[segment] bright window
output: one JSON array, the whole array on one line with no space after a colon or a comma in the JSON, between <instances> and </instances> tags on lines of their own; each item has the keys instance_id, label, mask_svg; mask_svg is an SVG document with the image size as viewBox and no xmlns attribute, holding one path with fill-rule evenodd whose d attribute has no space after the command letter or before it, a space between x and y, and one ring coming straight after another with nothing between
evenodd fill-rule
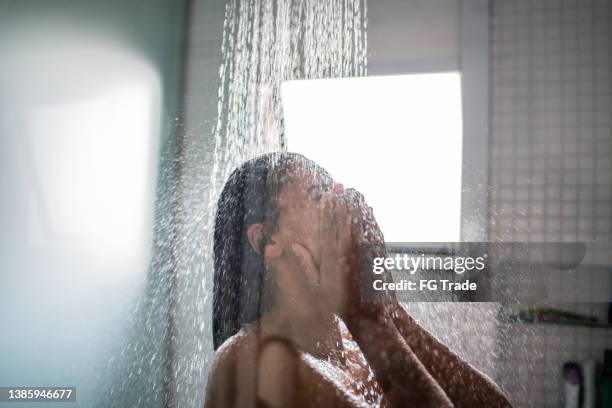
<instances>
[{"instance_id":1,"label":"bright window","mask_svg":"<svg viewBox=\"0 0 612 408\"><path fill-rule=\"evenodd\" d=\"M461 78L457 72L444 73L337 79L290 81L283 84L282 94L288 150L301 153L317 162L331 172L335 179L362 192L374 210L387 242L460 242L462 158L462 131Z\"/></svg>"}]
</instances>

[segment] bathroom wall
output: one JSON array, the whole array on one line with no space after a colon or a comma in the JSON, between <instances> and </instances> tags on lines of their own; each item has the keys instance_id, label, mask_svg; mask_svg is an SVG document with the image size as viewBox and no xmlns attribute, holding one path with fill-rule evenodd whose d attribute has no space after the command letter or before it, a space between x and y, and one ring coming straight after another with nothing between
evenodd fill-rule
<instances>
[{"instance_id":1,"label":"bathroom wall","mask_svg":"<svg viewBox=\"0 0 612 408\"><path fill-rule=\"evenodd\" d=\"M612 165L612 92L611 43L612 3L606 0L492 0L491 5L490 45L491 53L490 81L491 97L490 167L491 192L489 205L491 241L548 242L609 242L612 235ZM498 380L509 393L515 406L559 407L561 367L565 361L592 358L602 361L604 348L612 348L612 329L594 329L544 325L504 324L500 333L500 354L502 358ZM562 308L606 318L607 304L558 304ZM609 285L609 281L580 279L586 290L603 285Z\"/></svg>"},{"instance_id":2,"label":"bathroom wall","mask_svg":"<svg viewBox=\"0 0 612 408\"><path fill-rule=\"evenodd\" d=\"M446 71L459 69L462 54L461 33L462 2L457 0L377 0L368 3L368 75L402 74L417 72Z\"/></svg>"}]
</instances>

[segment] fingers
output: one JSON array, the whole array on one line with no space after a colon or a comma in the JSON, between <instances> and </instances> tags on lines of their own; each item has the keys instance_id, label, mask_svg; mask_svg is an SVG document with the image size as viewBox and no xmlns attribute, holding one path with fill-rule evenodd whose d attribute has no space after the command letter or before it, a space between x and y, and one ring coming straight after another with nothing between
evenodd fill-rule
<instances>
[{"instance_id":1,"label":"fingers","mask_svg":"<svg viewBox=\"0 0 612 408\"><path fill-rule=\"evenodd\" d=\"M264 251L264 259L275 259L280 257L282 253L282 248L281 246L277 244L272 244L274 245L266 245Z\"/></svg>"},{"instance_id":2,"label":"fingers","mask_svg":"<svg viewBox=\"0 0 612 408\"><path fill-rule=\"evenodd\" d=\"M353 232L353 237L355 244L355 256L359 258L356 264L360 265L361 277L360 289L365 291L361 294L371 301L392 302L396 301L395 295L392 291L387 293L381 292L371 293L372 281L372 276L369 272L372 260L377 257L386 257L386 248L383 235L374 217L372 208L367 205L363 196L355 190L351 189L347 189L347 193L351 198L351 210L355 220ZM384 282L393 282L391 274L387 272L383 277Z\"/></svg>"},{"instance_id":3,"label":"fingers","mask_svg":"<svg viewBox=\"0 0 612 408\"><path fill-rule=\"evenodd\" d=\"M351 204L347 195L348 194L339 194L334 202L336 203L335 210L335 221L337 229L337 235L336 240L341 261L346 261L346 258L352 249L352 225L354 218L352 212Z\"/></svg>"},{"instance_id":4,"label":"fingers","mask_svg":"<svg viewBox=\"0 0 612 408\"><path fill-rule=\"evenodd\" d=\"M311 286L315 287L320 285L320 274L310 253L303 245L297 244L292 244L292 249L294 253L295 253L300 264L301 268L305 275L308 282Z\"/></svg>"},{"instance_id":5,"label":"fingers","mask_svg":"<svg viewBox=\"0 0 612 408\"><path fill-rule=\"evenodd\" d=\"M347 195L349 202L349 209L352 226L351 235L355 246L359 247L364 242L364 234L367 229L367 207L365 204L365 200L362 194L352 188L347 190Z\"/></svg>"},{"instance_id":6,"label":"fingers","mask_svg":"<svg viewBox=\"0 0 612 408\"><path fill-rule=\"evenodd\" d=\"M320 250L320 263L319 267L320 285L320 290L330 309L340 313L346 308L347 287L348 273L350 269L350 262L347 256L351 243L350 231L351 227L349 213L342 186L336 186L333 192L325 193L321 201Z\"/></svg>"},{"instance_id":7,"label":"fingers","mask_svg":"<svg viewBox=\"0 0 612 408\"><path fill-rule=\"evenodd\" d=\"M311 257L308 251L304 248L295 244L287 243L268 245L265 251L265 259L266 267L274 271L276 283L280 286L288 299L299 299L305 296L309 298L314 295L316 286L318 286L318 274L315 268L312 267Z\"/></svg>"},{"instance_id":8,"label":"fingers","mask_svg":"<svg viewBox=\"0 0 612 408\"><path fill-rule=\"evenodd\" d=\"M338 255L335 247L336 237L336 230L334 226L335 222L334 215L334 201L332 193L324 193L321 200L320 213L320 240L320 263L319 267L320 275L320 283L323 288L328 288L330 284L329 276L333 261Z\"/></svg>"}]
</instances>

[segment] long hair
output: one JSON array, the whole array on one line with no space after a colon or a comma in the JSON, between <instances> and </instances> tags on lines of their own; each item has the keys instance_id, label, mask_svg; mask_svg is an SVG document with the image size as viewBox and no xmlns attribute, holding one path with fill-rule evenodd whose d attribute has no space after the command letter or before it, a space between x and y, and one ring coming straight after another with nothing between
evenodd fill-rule
<instances>
[{"instance_id":1,"label":"long hair","mask_svg":"<svg viewBox=\"0 0 612 408\"><path fill-rule=\"evenodd\" d=\"M260 317L268 305L262 304L262 294L266 288L266 272L263 257L252 248L247 237L247 229L250 225L258 223L267 223L269 228L274 228L278 219L280 211L276 201L279 191L287 181L290 173L299 166L307 169L315 177L329 177L327 172L302 155L284 152L264 155L248 161L233 171L225 185L218 202L214 233L213 331L213 343L216 351L224 341L235 334L244 326Z\"/></svg>"}]
</instances>

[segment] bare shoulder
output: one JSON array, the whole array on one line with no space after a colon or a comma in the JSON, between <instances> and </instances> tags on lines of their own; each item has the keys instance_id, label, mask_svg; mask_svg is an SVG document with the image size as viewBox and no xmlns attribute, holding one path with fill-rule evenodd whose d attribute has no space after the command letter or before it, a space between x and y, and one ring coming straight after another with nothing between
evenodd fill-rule
<instances>
[{"instance_id":1,"label":"bare shoulder","mask_svg":"<svg viewBox=\"0 0 612 408\"><path fill-rule=\"evenodd\" d=\"M254 324L243 328L236 334L224 342L215 353L208 381L206 392L206 407L242 406L241 402L252 401L255 397L252 392L256 380L258 332Z\"/></svg>"},{"instance_id":2,"label":"bare shoulder","mask_svg":"<svg viewBox=\"0 0 612 408\"><path fill-rule=\"evenodd\" d=\"M213 370L218 367L223 367L244 358L249 355L254 355L257 350L257 346L259 341L259 333L257 327L257 322L246 326L233 336L227 339L214 354Z\"/></svg>"},{"instance_id":3,"label":"bare shoulder","mask_svg":"<svg viewBox=\"0 0 612 408\"><path fill-rule=\"evenodd\" d=\"M288 341L276 336L262 336L256 323L246 327L227 341L216 351L208 381L205 407L226 407L230 406L253 407L262 402L269 406L345 406L355 406L354 401L336 382L321 373L303 360L303 354Z\"/></svg>"}]
</instances>

